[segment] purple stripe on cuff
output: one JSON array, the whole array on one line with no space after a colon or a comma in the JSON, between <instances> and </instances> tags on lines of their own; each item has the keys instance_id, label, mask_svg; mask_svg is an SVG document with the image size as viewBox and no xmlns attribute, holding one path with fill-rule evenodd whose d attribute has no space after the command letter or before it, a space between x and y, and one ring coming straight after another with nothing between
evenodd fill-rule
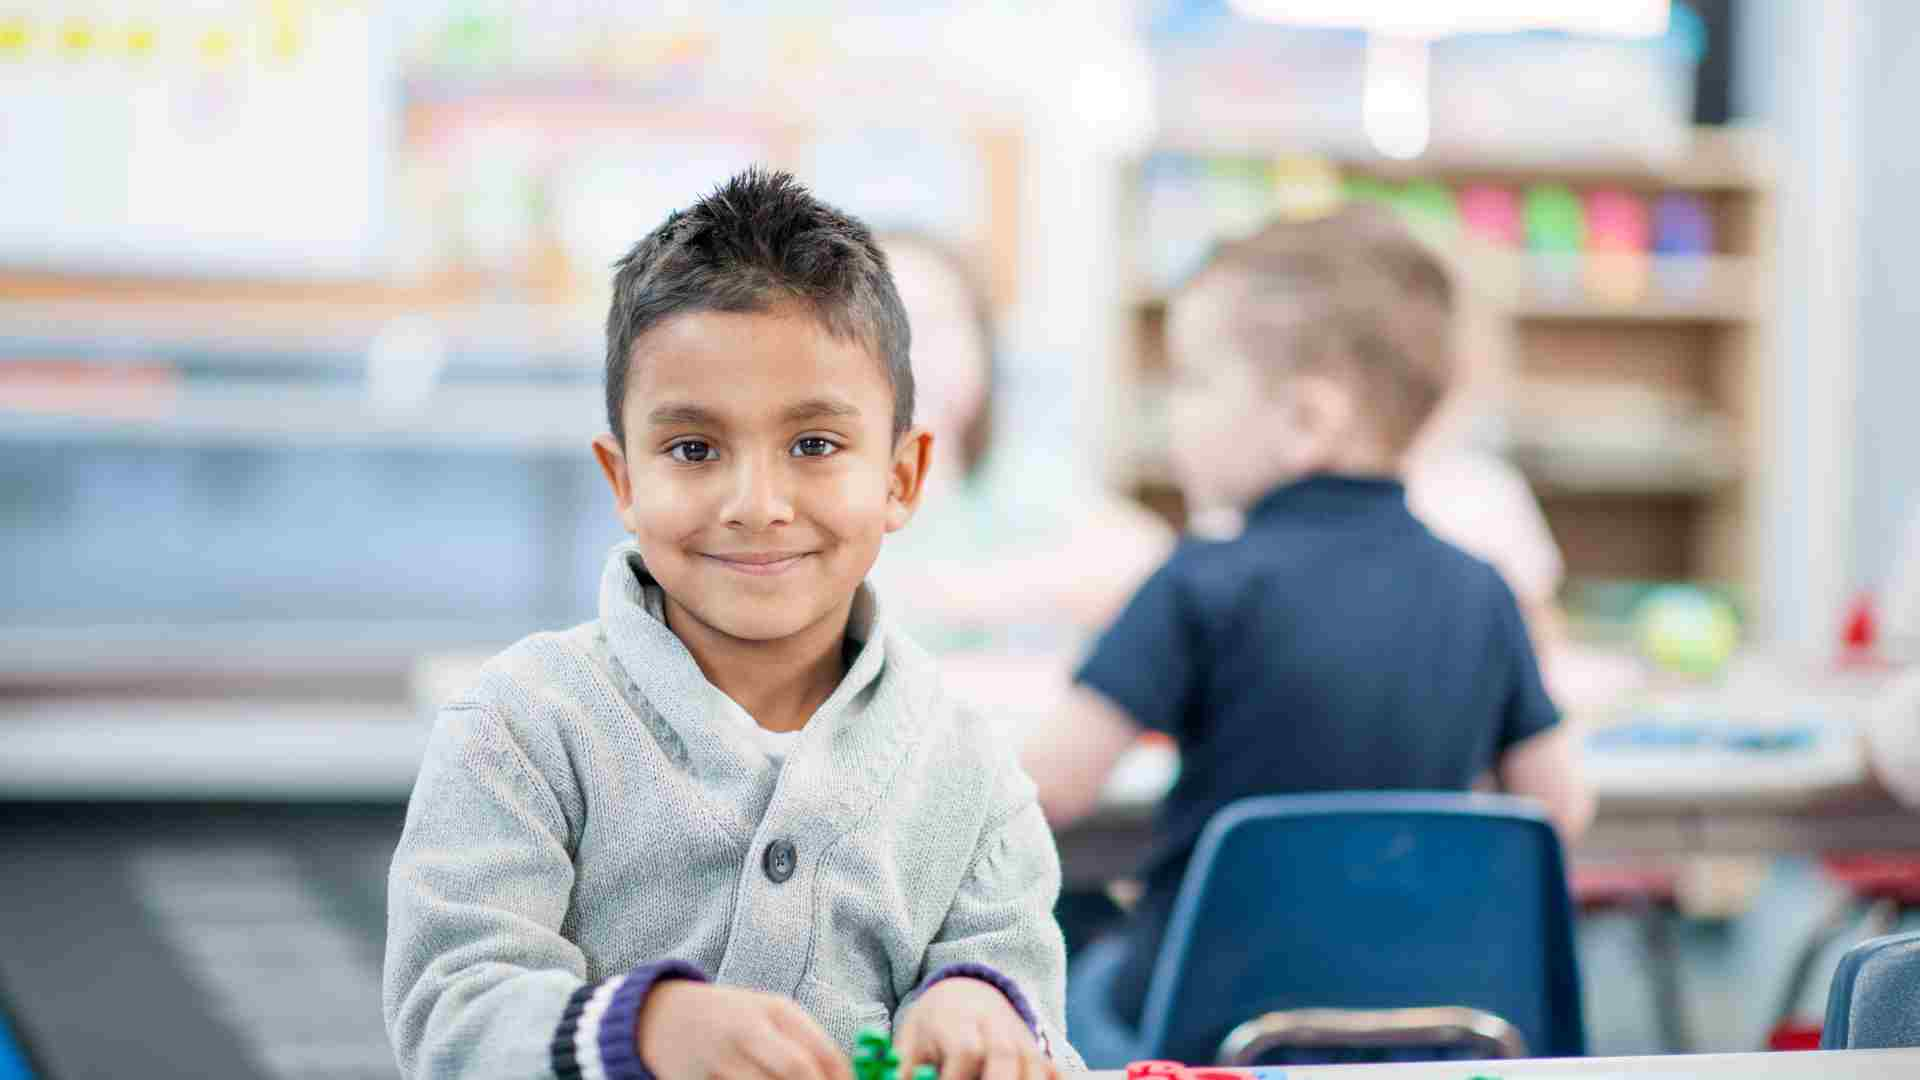
<instances>
[{"instance_id":1,"label":"purple stripe on cuff","mask_svg":"<svg viewBox=\"0 0 1920 1080\"><path fill-rule=\"evenodd\" d=\"M678 960L667 960L639 966L627 975L624 983L610 1000L595 1036L599 1046L601 1062L607 1080L654 1080L653 1074L640 1059L637 1044L637 1020L649 991L660 982L678 978L707 983L707 976L692 964Z\"/></svg>"},{"instance_id":2,"label":"purple stripe on cuff","mask_svg":"<svg viewBox=\"0 0 1920 1080\"><path fill-rule=\"evenodd\" d=\"M1051 1057L1051 1047L1027 998L1014 981L988 965L977 963L954 963L936 970L920 986L918 993L922 994L939 982L949 978L970 978L985 982L1001 992L1011 1006L1040 1043L1044 1051Z\"/></svg>"}]
</instances>

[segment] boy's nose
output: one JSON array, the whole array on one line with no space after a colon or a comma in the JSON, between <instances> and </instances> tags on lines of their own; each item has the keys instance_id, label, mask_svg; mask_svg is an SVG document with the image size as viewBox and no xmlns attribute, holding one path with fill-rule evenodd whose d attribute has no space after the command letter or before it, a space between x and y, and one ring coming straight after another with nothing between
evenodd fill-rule
<instances>
[{"instance_id":1,"label":"boy's nose","mask_svg":"<svg viewBox=\"0 0 1920 1080\"><path fill-rule=\"evenodd\" d=\"M792 522L793 514L792 502L786 481L786 472L780 461L736 459L735 482L724 512L728 527L749 531L754 531Z\"/></svg>"}]
</instances>

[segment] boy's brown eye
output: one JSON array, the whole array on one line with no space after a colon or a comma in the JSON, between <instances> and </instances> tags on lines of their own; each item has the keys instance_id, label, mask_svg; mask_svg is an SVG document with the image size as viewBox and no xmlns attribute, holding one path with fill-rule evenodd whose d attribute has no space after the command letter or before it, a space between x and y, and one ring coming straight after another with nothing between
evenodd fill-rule
<instances>
[{"instance_id":1,"label":"boy's brown eye","mask_svg":"<svg viewBox=\"0 0 1920 1080\"><path fill-rule=\"evenodd\" d=\"M668 452L676 460L687 463L701 463L711 460L715 455L714 448L709 444L696 440L688 440L673 445Z\"/></svg>"},{"instance_id":2,"label":"boy's brown eye","mask_svg":"<svg viewBox=\"0 0 1920 1080\"><path fill-rule=\"evenodd\" d=\"M821 437L803 437L795 442L792 452L794 456L809 457L822 457L830 455L838 450L838 446L828 439Z\"/></svg>"}]
</instances>

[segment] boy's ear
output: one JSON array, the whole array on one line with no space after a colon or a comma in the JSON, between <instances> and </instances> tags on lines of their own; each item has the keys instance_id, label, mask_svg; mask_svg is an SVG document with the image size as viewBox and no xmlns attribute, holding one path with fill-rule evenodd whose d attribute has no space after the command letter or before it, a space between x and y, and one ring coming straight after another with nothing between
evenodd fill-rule
<instances>
[{"instance_id":1,"label":"boy's ear","mask_svg":"<svg viewBox=\"0 0 1920 1080\"><path fill-rule=\"evenodd\" d=\"M1302 431L1319 438L1336 438L1345 435L1359 408L1352 387L1343 380L1325 374L1304 374L1296 377L1292 395L1296 421Z\"/></svg>"},{"instance_id":2,"label":"boy's ear","mask_svg":"<svg viewBox=\"0 0 1920 1080\"><path fill-rule=\"evenodd\" d=\"M888 532L896 531L908 524L917 509L923 493L925 480L932 458L934 437L926 427L913 427L897 440L890 470L886 528Z\"/></svg>"},{"instance_id":3,"label":"boy's ear","mask_svg":"<svg viewBox=\"0 0 1920 1080\"><path fill-rule=\"evenodd\" d=\"M1331 467L1340 459L1343 448L1352 435L1349 425L1354 417L1357 405L1348 386L1335 378L1319 373L1300 373L1289 378L1281 405L1287 416L1287 424L1274 430L1286 432L1284 443L1278 451L1289 474L1300 475Z\"/></svg>"},{"instance_id":4,"label":"boy's ear","mask_svg":"<svg viewBox=\"0 0 1920 1080\"><path fill-rule=\"evenodd\" d=\"M616 506L616 513L624 529L631 534L637 531L632 520L632 484L621 445L611 433L603 433L593 439L593 451L612 489Z\"/></svg>"}]
</instances>

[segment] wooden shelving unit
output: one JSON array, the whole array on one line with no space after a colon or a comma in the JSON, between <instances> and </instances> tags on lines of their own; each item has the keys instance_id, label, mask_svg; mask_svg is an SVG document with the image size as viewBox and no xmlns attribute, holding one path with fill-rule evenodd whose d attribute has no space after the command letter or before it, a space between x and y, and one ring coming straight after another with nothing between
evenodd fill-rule
<instances>
[{"instance_id":1,"label":"wooden shelving unit","mask_svg":"<svg viewBox=\"0 0 1920 1080\"><path fill-rule=\"evenodd\" d=\"M1490 248L1480 240L1461 238L1446 247L1463 292L1460 344L1469 392L1505 433L1504 453L1529 477L1566 559L1569 579L1688 579L1754 589L1757 546L1754 483L1769 417L1764 367L1770 358L1771 314L1764 302L1772 275L1770 154L1761 134L1737 129L1699 129L1688 156L1658 169L1634 162L1569 164L1462 160L1414 162L1352 161L1336 163L1343 173L1391 182L1490 183L1518 189L1551 181L1580 191L1605 186L1649 198L1668 191L1689 191L1704 204L1713 224L1715 251L1704 256L1548 256ZM1165 469L1165 295L1139 287L1123 317L1128 347L1113 384L1107 461L1115 484L1180 523L1185 511ZM1279 146L1180 145L1159 151L1253 159L1287 153ZM1137 236L1145 202L1138 189L1144 160L1132 163L1127 229ZM1147 278L1136 255L1135 277Z\"/></svg>"},{"instance_id":2,"label":"wooden shelving unit","mask_svg":"<svg viewBox=\"0 0 1920 1080\"><path fill-rule=\"evenodd\" d=\"M128 443L189 449L270 445L416 447L584 454L586 436L602 422L598 380L603 361L607 268L563 247L552 207L529 218L510 267L489 269L445 235L427 260L354 280L94 273L51 266L0 266L0 443ZM727 124L752 133L766 165L806 174L814 141L834 133L749 115L705 109L636 106L586 87L481 83L412 87L398 157L438 163L469 126L487 130L503 109L521 125L624 140L702 132ZM998 311L1008 310L1019 292L1020 194L1027 146L1016 128L957 122L952 137L972 154L980 171L982 214L971 235L944 237L971 261ZM368 347L395 326L426 329L445 351L445 372L418 407L400 414L383 408L364 391ZM427 205L396 208L395 214L442 215L459 202L461 174L445 167L424 196ZM529 169L541 186L553 182L549 170ZM553 161L572 144L556 136Z\"/></svg>"}]
</instances>

